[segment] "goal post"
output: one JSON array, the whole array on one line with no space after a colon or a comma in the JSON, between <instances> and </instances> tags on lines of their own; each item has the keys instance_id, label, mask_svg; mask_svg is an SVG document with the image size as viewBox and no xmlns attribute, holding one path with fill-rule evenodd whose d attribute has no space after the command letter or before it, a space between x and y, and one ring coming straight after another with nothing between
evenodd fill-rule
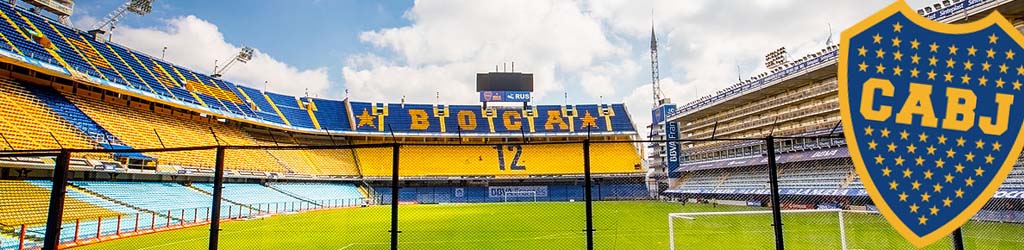
<instances>
[{"instance_id":1,"label":"goal post","mask_svg":"<svg viewBox=\"0 0 1024 250\"><path fill-rule=\"evenodd\" d=\"M668 213L669 249L673 250L677 249L676 244L676 240L677 230L687 230L679 227L676 220L697 222L711 218L729 216L771 216L772 210L754 210L752 211L735 211L713 212ZM788 215L818 213L829 214L835 214L837 218L838 230L838 238L840 249L844 250L848 249L845 218L844 214L849 213L859 213L872 214L877 212L867 211L852 211L837 209L808 209L804 210L781 210L782 214ZM765 228L764 231L771 231L771 228ZM750 221L743 221L742 223L750 223ZM693 247L692 249L700 249L700 247ZM774 235L770 238L774 239Z\"/></svg>"},{"instance_id":2,"label":"goal post","mask_svg":"<svg viewBox=\"0 0 1024 250\"><path fill-rule=\"evenodd\" d=\"M535 191L507 191L502 194L503 198L503 202L509 202L509 198L512 198L514 202L515 200L516 202L516 198L528 198L526 199L532 198L532 202L537 202L537 192Z\"/></svg>"}]
</instances>

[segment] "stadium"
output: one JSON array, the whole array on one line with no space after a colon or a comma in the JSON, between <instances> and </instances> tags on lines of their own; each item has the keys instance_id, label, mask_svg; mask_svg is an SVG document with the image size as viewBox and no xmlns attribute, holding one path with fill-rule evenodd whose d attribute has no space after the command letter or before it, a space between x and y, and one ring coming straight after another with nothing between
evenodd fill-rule
<instances>
[{"instance_id":1,"label":"stadium","mask_svg":"<svg viewBox=\"0 0 1024 250\"><path fill-rule=\"evenodd\" d=\"M657 46L653 31L651 43L655 101L649 135L642 135L625 103L534 104L515 95L532 90L532 74L513 72L477 73L481 104L391 103L285 95L223 80L219 72L203 73L104 39L102 30L79 30L67 24L72 1L27 1L34 9L0 2L0 138L0 250L49 249L553 249L765 249L779 246L784 231L786 248L800 249L912 249L877 212L852 166L839 123L836 77L838 52L836 44L793 61L783 59L764 73L678 107L658 94ZM1024 167L1017 166L993 198L962 230L963 247L974 249L1021 249L1024 245ZM938 22L960 23L999 11L1024 31L1024 2L1005 0L942 1L917 12ZM120 12L149 12L139 1L129 1ZM244 63L253 56L244 48L232 62ZM951 248L956 241L951 237L928 248ZM772 217L771 203L782 207L782 217ZM59 14L56 19L37 13L42 10Z\"/></svg>"}]
</instances>

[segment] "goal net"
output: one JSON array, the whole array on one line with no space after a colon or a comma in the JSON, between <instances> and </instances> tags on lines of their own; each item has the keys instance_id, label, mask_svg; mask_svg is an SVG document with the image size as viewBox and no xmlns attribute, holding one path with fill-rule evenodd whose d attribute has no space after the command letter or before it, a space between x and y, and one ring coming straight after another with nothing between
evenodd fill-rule
<instances>
[{"instance_id":1,"label":"goal net","mask_svg":"<svg viewBox=\"0 0 1024 250\"><path fill-rule=\"evenodd\" d=\"M528 201L537 202L537 191L507 191L503 193L503 202L519 202Z\"/></svg>"},{"instance_id":2,"label":"goal net","mask_svg":"<svg viewBox=\"0 0 1024 250\"><path fill-rule=\"evenodd\" d=\"M712 212L672 213L668 215L669 237L669 249L771 249L775 247L774 230L772 223L772 210L757 210L755 211L734 211ZM851 212L837 209L824 209L820 210L782 210L786 246L812 246L817 249L849 249L847 244L845 214Z\"/></svg>"}]
</instances>

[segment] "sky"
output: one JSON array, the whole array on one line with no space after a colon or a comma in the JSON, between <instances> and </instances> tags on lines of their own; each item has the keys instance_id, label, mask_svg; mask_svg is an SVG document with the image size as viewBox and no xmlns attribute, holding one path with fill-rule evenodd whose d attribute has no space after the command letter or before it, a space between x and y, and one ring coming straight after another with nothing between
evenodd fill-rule
<instances>
[{"instance_id":1,"label":"sky","mask_svg":"<svg viewBox=\"0 0 1024 250\"><path fill-rule=\"evenodd\" d=\"M660 81L664 94L680 105L765 71L763 55L784 46L793 59L824 48L829 37L838 42L841 31L892 2L888 0L820 1L808 0L702 0L686 1L664 0L643 1L625 0L519 0L511 1L435 0L408 1L308 0L282 1L256 0L241 1L157 0L151 13L143 17L131 13L120 20L110 36L112 41L208 75L218 60L221 65L245 45L257 50L252 61L233 66L223 77L235 83L284 94L360 101L434 103L438 96L443 104L469 104L479 102L474 89L475 73L493 71L496 65L515 62L516 70L535 74L535 104L592 103L625 103L639 129L649 123L652 104L650 47L652 23L659 42ZM125 1L115 0L78 0L71 20L76 28L88 30ZM920 8L935 1L909 0L910 7Z\"/></svg>"}]
</instances>

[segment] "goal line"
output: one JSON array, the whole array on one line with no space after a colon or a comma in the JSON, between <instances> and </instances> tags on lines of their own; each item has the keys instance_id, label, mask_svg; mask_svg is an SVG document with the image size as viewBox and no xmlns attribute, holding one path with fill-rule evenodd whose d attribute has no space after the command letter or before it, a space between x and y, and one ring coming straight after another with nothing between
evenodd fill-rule
<instances>
[{"instance_id":1,"label":"goal line","mask_svg":"<svg viewBox=\"0 0 1024 250\"><path fill-rule=\"evenodd\" d=\"M676 250L675 239L675 220L679 219L686 220L695 221L699 218L713 216L748 215L754 215L771 214L772 210L758 210L754 211L739 211L717 212L699 212L677 213L672 213L668 214L669 237L669 249ZM781 210L780 212L784 214L828 213L833 213L837 214L838 220L841 248L843 250L848 250L844 214L847 213L870 214L879 214L875 211L846 210L838 209L803 209L801 210Z\"/></svg>"}]
</instances>

